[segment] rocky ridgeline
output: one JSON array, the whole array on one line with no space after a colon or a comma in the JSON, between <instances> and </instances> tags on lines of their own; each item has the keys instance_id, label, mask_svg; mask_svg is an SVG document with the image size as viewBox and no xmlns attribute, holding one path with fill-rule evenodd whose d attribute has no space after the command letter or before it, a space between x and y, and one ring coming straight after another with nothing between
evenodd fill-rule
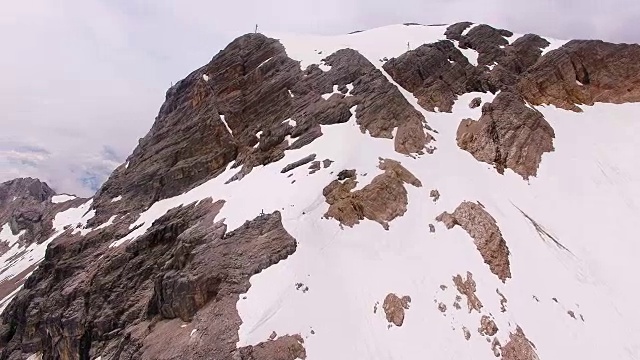
<instances>
[{"instance_id":1,"label":"rocky ridgeline","mask_svg":"<svg viewBox=\"0 0 640 360\"><path fill-rule=\"evenodd\" d=\"M68 201L57 203L51 201L57 193L45 183L33 178L20 178L5 182L0 184L0 230L6 235L19 238L17 246L26 249L14 255L14 262L27 255L26 248L32 245L44 243L54 233L53 220L57 214L71 208L76 207L88 200L86 199L70 197ZM0 276L4 279L0 283L0 299L3 299L25 282L26 276L34 270L37 264L35 262L30 266L26 266L24 270L14 276L10 276L6 273L9 269L5 264L0 271ZM4 236L0 241L0 256L6 254L13 245L8 243Z\"/></svg>"},{"instance_id":2,"label":"rocky ridgeline","mask_svg":"<svg viewBox=\"0 0 640 360\"><path fill-rule=\"evenodd\" d=\"M116 248L108 245L131 232L130 225L156 201L176 196L220 175L229 165L237 171L228 181L241 181L253 168L283 159L285 150L305 147L323 134L320 126L348 122L354 110L363 136L393 139L396 152L413 155L432 152L428 145L436 136L423 116L379 70L355 50L341 49L322 60L328 71L314 64L303 70L287 53L279 41L257 33L238 37L208 63L171 87L152 127L123 165L115 170L93 199L94 216L86 225L92 229L115 219L112 225L83 234L66 231L51 243L43 260L2 314L0 330L1 359L23 359L35 353L45 359L123 359L305 359L304 340L298 335L275 336L258 345L236 348L241 320L235 308L239 295L248 291L249 277L295 253L297 241L284 229L279 212L258 216L230 233L216 216L225 204L224 199L210 199L172 209L135 241ZM617 103L640 100L640 45L618 45L595 41L575 41L542 55L548 41L532 33L513 40L512 32L478 24L466 33L471 23L457 23L446 28L447 40L421 46L385 63L383 69L399 84L414 95L427 111L450 111L457 97L468 92L500 92L493 102L482 104L482 118L461 120L457 136L458 145L479 160L494 165L500 173L508 167L524 177L535 176L543 152L553 151L554 131L540 113L525 104L551 104L574 111L577 105L604 102ZM420 180L392 160L380 160L381 174L361 190L355 190L355 172L328 184L323 192L330 207L326 216L350 227L365 219L379 222L383 226L406 211L407 184L421 186ZM35 243L51 236L51 218L60 211L84 203L84 198L57 205L47 201L54 193L47 185L28 178L0 185L0 224L9 223L14 234L26 229L21 241ZM485 261L502 281L510 277L507 246L494 220L481 206L468 202L443 218L448 227L459 225L472 235ZM503 359L535 359L534 350L519 351L517 344L530 344L519 330L503 348ZM469 48L478 52L477 65L470 63L459 49ZM173 335L186 325L192 330L190 337L178 338ZM480 228L492 228L492 234L483 234ZM335 93L326 99L320 95Z\"/></svg>"}]
</instances>

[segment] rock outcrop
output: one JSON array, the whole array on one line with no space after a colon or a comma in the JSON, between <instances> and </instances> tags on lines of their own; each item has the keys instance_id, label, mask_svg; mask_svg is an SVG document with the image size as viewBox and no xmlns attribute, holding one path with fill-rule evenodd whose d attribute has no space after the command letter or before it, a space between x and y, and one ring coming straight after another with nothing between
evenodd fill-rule
<instances>
[{"instance_id":1,"label":"rock outcrop","mask_svg":"<svg viewBox=\"0 0 640 360\"><path fill-rule=\"evenodd\" d=\"M457 289L460 294L464 295L467 299L468 310L470 314L474 310L480 312L483 306L482 302L479 299L476 294L476 283L473 278L473 274L467 271L466 276L466 280L459 274L453 277L453 282Z\"/></svg>"},{"instance_id":2,"label":"rock outcrop","mask_svg":"<svg viewBox=\"0 0 640 360\"><path fill-rule=\"evenodd\" d=\"M504 282L511 277L509 258L509 250L506 243L494 218L480 204L466 201L458 206L452 214L444 213L438 216L437 220L443 222L448 229L450 229L457 225L463 228L472 238L485 263L489 265L491 272Z\"/></svg>"},{"instance_id":3,"label":"rock outcrop","mask_svg":"<svg viewBox=\"0 0 640 360\"><path fill-rule=\"evenodd\" d=\"M484 89L480 83L480 71L476 69L462 53L452 42L444 40L436 43L423 45L385 63L384 68L398 84L414 94L422 107L429 111L439 111L450 112L457 96L472 91L483 91Z\"/></svg>"},{"instance_id":4,"label":"rock outcrop","mask_svg":"<svg viewBox=\"0 0 640 360\"><path fill-rule=\"evenodd\" d=\"M615 103L636 102L640 101L640 79L637 75L640 71L638 60L640 56L640 44L614 44L596 40L573 40L556 50L550 52L544 56L524 73L517 85L518 91L532 105L551 104L568 110L581 111L576 105L592 105L597 102L608 103Z\"/></svg>"},{"instance_id":5,"label":"rock outcrop","mask_svg":"<svg viewBox=\"0 0 640 360\"><path fill-rule=\"evenodd\" d=\"M362 189L352 191L357 185L355 171L348 173L342 172L338 175L338 179L333 181L323 189L323 195L330 206L325 215L326 218L334 218L342 225L352 227L365 218L380 223L387 231L389 227L389 222L405 213L408 202L407 192L404 186L405 183L417 187L422 187L421 182L398 162L390 159L380 159L379 168L385 172L378 175ZM341 180L345 174L350 176L345 180Z\"/></svg>"},{"instance_id":6,"label":"rock outcrop","mask_svg":"<svg viewBox=\"0 0 640 360\"><path fill-rule=\"evenodd\" d=\"M457 142L460 148L472 154L477 160L494 165L497 171L502 174L507 167L526 179L536 175L543 153L553 151L554 130L539 111L529 107L525 103L518 95L504 91L498 94L493 102L484 104L482 108L482 116L476 121L469 119L461 121L457 133Z\"/></svg>"},{"instance_id":7,"label":"rock outcrop","mask_svg":"<svg viewBox=\"0 0 640 360\"><path fill-rule=\"evenodd\" d=\"M407 296L400 297L393 293L389 293L385 298L383 302L383 309L385 313L386 318L389 323L399 327L403 325L405 317L405 310L409 309L411 301L411 297Z\"/></svg>"},{"instance_id":8,"label":"rock outcrop","mask_svg":"<svg viewBox=\"0 0 640 360\"><path fill-rule=\"evenodd\" d=\"M534 344L528 340L521 328L518 326L515 332L509 335L509 340L501 349L502 360L538 360L539 358L535 350Z\"/></svg>"},{"instance_id":9,"label":"rock outcrop","mask_svg":"<svg viewBox=\"0 0 640 360\"><path fill-rule=\"evenodd\" d=\"M51 200L57 193L45 183L33 178L21 178L9 181L0 184L0 228L7 225L14 236L24 231L20 237L22 245L28 245L32 243L40 243L50 236L53 230L52 221L57 213L78 205L86 201L86 199L71 197L69 201L54 203Z\"/></svg>"},{"instance_id":10,"label":"rock outcrop","mask_svg":"<svg viewBox=\"0 0 640 360\"><path fill-rule=\"evenodd\" d=\"M248 291L250 276L295 252L296 242L282 227L279 213L263 215L226 234L225 223L213 221L223 202L205 201L172 210L157 220L149 231L128 245L107 250L112 238L124 230L117 226L105 232L92 232L85 236L69 236L52 244L43 262L25 284L25 290L19 293L3 314L3 325L0 331L3 349L2 358L14 358L20 354L43 350L47 358L91 358L113 356L121 358L204 359L212 358L232 359L235 353L252 355L245 359L260 359L266 345L253 350L236 349L237 333L240 323L236 308L239 294ZM162 336L178 334L184 321L198 328L199 347L191 346L186 334L168 346ZM283 347L288 348L292 341L285 339ZM281 357L292 360L296 357Z\"/></svg>"},{"instance_id":11,"label":"rock outcrop","mask_svg":"<svg viewBox=\"0 0 640 360\"><path fill-rule=\"evenodd\" d=\"M124 164L116 169L95 197L96 223L104 222L107 217L115 212L123 216L137 213L156 201L177 195L219 175L232 163L232 168L242 167L232 180L238 180L250 173L253 167L269 164L282 158L285 150L302 148L322 135L320 126L347 122L352 116L353 106L360 129L374 137L393 138L392 131L397 128L395 139L395 150L405 154L421 152L432 138L426 131L430 129L422 115L410 105L397 88L363 56L353 49L342 49L324 59L330 70L324 72L316 64L301 70L299 63L289 58L280 42L260 34L248 34L233 41L206 65L190 74L167 91L166 99L153 126ZM346 88L346 84L353 86L348 97L344 94L335 95L325 100L321 95L332 92L333 87ZM127 201L112 204L111 199L122 195Z\"/></svg>"}]
</instances>

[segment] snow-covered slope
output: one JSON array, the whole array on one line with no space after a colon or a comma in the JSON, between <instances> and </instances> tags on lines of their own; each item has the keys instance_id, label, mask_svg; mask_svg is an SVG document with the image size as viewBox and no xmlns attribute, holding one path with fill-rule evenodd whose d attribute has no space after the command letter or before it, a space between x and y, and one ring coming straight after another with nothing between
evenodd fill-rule
<instances>
[{"instance_id":1,"label":"snow-covered slope","mask_svg":"<svg viewBox=\"0 0 640 360\"><path fill-rule=\"evenodd\" d=\"M469 101L477 96L489 103L494 94L468 93L458 99L452 113L426 113L408 91L399 89L437 132L434 155L405 156L395 152L391 139L376 139L361 133L353 118L347 123L322 127L323 136L302 149L287 151L284 159L254 170L240 181L224 184L235 173L233 169L182 195L157 202L130 227L143 225L111 246L117 246L144 233L158 217L177 206L209 197L227 200L219 216L232 230L260 212L282 211L284 228L299 242L296 254L252 277L250 291L236 304L242 321L239 346L254 345L268 339L271 333L304 335L308 359L413 359L420 353L436 359L493 359L491 345L477 330L482 315L492 316L498 328L497 338L504 346L519 325L534 344L541 359L578 358L639 359L640 355L640 316L635 303L636 261L640 248L634 237L640 194L640 173L632 161L640 146L634 139L640 131L636 118L640 104L584 106L581 114L550 107L537 107L556 131L555 151L544 155L538 176L527 181L509 170L501 176L491 166L479 162L456 145L456 130L462 118L480 118L481 108L469 109ZM341 169L357 169L360 189L379 173L379 158L396 159L424 183L420 188L408 186L408 212L391 222L388 232L371 220L343 230L336 221L322 218L329 208L321 191ZM339 49L348 47L359 51L381 70L383 59L398 56L410 48L443 39L443 28L398 25L337 37L272 35L282 41L288 54L305 68ZM512 278L503 284L485 265L470 236L460 226L449 230L434 219L445 210L451 212L463 201L480 202L496 220L510 250ZM452 307L458 294L451 278L471 271L483 306L480 312L467 311L464 298L461 311ZM403 326L389 328L381 304L389 292L412 297ZM286 165L312 153L335 162L329 167L311 175L305 167L296 168L291 177L279 171ZM540 234L527 216L562 244L566 250ZM442 195L435 203L428 195L435 188ZM506 311L501 311L501 293L507 300ZM469 341L464 338L463 326L472 332ZM442 301L448 307L444 313L437 307ZM436 233L429 232L429 224L435 224Z\"/></svg>"}]
</instances>

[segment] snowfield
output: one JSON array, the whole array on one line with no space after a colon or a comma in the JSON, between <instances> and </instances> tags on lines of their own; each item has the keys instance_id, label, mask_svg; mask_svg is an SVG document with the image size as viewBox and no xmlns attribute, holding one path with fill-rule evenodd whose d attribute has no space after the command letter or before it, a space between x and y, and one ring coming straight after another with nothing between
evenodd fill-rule
<instances>
[{"instance_id":1,"label":"snowfield","mask_svg":"<svg viewBox=\"0 0 640 360\"><path fill-rule=\"evenodd\" d=\"M271 333L303 335L309 360L338 359L412 359L421 353L435 359L495 359L490 343L478 333L481 315L491 315L499 329L497 337L503 345L519 325L542 359L640 359L640 311L636 309L639 244L635 237L640 195L640 173L633 159L640 153L640 123L636 122L640 104L582 106L584 113L574 113L551 107L537 107L555 130L555 151L544 155L537 177L526 181L508 169L502 176L489 165L479 162L456 145L456 130L462 118L479 119L482 108L470 109L467 104L477 95L485 102L493 100L493 94L472 93L460 97L451 113L429 113L419 107L413 95L400 88L406 99L424 115L430 126L437 130L434 154L410 157L394 152L393 140L373 138L360 132L353 115L348 123L322 127L323 136L301 149L287 151L284 159L252 171L240 181L224 184L235 172L228 167L224 174L182 195L154 203L131 227L142 226L110 246L118 246L143 234L156 219L174 207L210 197L227 201L217 219L224 219L230 231L263 212L281 211L285 229L300 242L294 255L252 277L250 290L236 304L242 319L238 347L266 341ZM405 185L409 200L406 214L390 222L390 231L367 219L354 227L341 229L336 220L322 218L328 207L321 190L343 169L357 169L359 189L382 171L377 168L379 157L397 160L423 182L422 188ZM396 25L338 37L271 35L282 40L289 56L300 61L303 69L343 47L357 49L381 70L382 59L397 56L411 48L443 38L444 27ZM452 212L462 201L480 201L497 222L509 248L512 278L503 283L485 265L471 238L460 226L448 230L434 219L444 211ZM451 277L471 272L477 284L476 294L484 305L480 313L467 311L465 296L461 301L462 311L452 308L457 292ZM389 328L381 305L388 293L412 297L403 326ZM306 165L293 170L291 178L279 171L286 165L314 153L335 163L311 175ZM566 248L540 234L523 212ZM506 312L502 312L498 290L507 298ZM428 195L433 188L442 194L436 203ZM472 338L465 340L462 328L469 329ZM448 307L444 313L437 308L441 301ZM302 283L309 290L296 289L295 283ZM436 233L429 233L429 224L435 224Z\"/></svg>"}]
</instances>

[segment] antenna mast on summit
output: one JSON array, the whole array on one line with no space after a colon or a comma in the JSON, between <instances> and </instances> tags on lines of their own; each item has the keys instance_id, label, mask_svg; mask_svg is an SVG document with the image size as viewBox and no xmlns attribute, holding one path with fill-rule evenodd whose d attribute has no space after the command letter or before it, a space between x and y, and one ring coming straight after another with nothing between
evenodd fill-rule
<instances>
[{"instance_id":1,"label":"antenna mast on summit","mask_svg":"<svg viewBox=\"0 0 640 360\"><path fill-rule=\"evenodd\" d=\"M254 33L257 33L258 31L258 24L255 25L255 29Z\"/></svg>"}]
</instances>

